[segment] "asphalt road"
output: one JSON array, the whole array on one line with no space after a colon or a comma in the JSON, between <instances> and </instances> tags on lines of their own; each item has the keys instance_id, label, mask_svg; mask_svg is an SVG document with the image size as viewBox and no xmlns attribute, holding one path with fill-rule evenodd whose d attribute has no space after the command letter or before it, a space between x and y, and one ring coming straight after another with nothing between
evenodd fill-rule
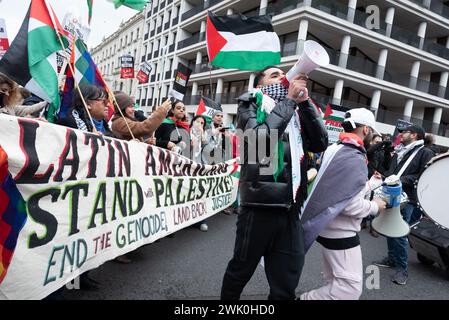
<instances>
[{"instance_id":1,"label":"asphalt road","mask_svg":"<svg viewBox=\"0 0 449 320\"><path fill-rule=\"evenodd\" d=\"M96 299L116 299L120 300L139 299L175 300L179 299L196 300L219 299L222 278L228 262L232 255L235 237L235 229L236 215L229 216L219 213L208 220L209 232L202 232L195 228L188 228L177 232L174 238L163 238L158 242L140 248L129 255L133 262L127 265L110 261L90 272L90 276L101 283L98 291L66 290L64 294L65 298L71 300ZM449 299L449 279L444 270L435 265L431 267L422 265L416 258L416 252L409 250L409 280L407 285L401 286L392 283L390 279L394 271L390 269L380 268L378 287L369 289L365 286L361 299L376 300ZM300 282L297 289L297 293L319 287L322 283L321 271L322 267L320 245L315 244L308 253ZM384 237L374 238L365 230L360 233L365 270L374 261L386 255L386 241ZM269 289L263 269L260 265L243 292L242 300L266 299ZM370 272L364 277L371 284L376 284Z\"/></svg>"}]
</instances>

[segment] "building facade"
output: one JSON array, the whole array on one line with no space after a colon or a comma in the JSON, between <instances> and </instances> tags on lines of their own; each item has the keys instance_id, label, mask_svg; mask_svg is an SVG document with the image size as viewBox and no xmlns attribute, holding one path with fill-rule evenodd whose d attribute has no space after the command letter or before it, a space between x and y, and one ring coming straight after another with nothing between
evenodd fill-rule
<instances>
[{"instance_id":1,"label":"building facade","mask_svg":"<svg viewBox=\"0 0 449 320\"><path fill-rule=\"evenodd\" d=\"M135 75L138 71L139 65L138 61L141 54L142 43L144 31L144 13L138 13L127 21L122 23L117 31L102 41L103 42L91 50L91 54L94 61L98 67L110 89L115 91L118 90L123 91L131 95L135 95L138 83L137 79L120 79L120 57L124 55L129 54L134 57L135 67Z\"/></svg>"},{"instance_id":2,"label":"building facade","mask_svg":"<svg viewBox=\"0 0 449 320\"><path fill-rule=\"evenodd\" d=\"M205 38L207 9L219 15L241 13L248 17L263 14L270 14L281 43L281 68L286 71L297 61L305 40L315 40L325 47L331 58L331 64L311 73L309 91L312 98L320 104L332 103L350 108L365 107L375 112L380 130L385 133L392 133L397 119L408 120L420 125L437 136L437 143L449 147L449 92L446 88L449 76L449 6L440 0L283 0L155 0L145 9L145 25L140 62L149 61L154 65L148 84L137 86L136 100L149 111L166 97L172 84L174 70L179 62L189 66L193 71L185 101L189 113L194 113L202 94L222 103L225 114L225 124L235 120L236 98L252 87L254 72L209 67Z\"/></svg>"}]
</instances>

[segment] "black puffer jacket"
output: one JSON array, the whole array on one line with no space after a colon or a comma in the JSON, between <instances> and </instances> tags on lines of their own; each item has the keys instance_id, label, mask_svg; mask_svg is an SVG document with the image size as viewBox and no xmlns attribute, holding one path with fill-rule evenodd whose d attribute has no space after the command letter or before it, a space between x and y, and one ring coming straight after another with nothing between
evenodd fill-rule
<instances>
[{"instance_id":1,"label":"black puffer jacket","mask_svg":"<svg viewBox=\"0 0 449 320\"><path fill-rule=\"evenodd\" d=\"M283 208L290 209L293 203L292 194L291 159L289 140L288 135L285 131L297 105L295 101L287 98L278 103L262 124L256 122L257 108L255 101L251 94L247 93L240 97L237 115L237 128L243 130L253 130L258 138L245 135L244 142L244 150L240 178L240 194L242 206ZM307 101L299 104L298 109L302 131L303 146L304 152L323 152L328 146L328 135L321 118L315 106L311 102ZM258 148L263 142L269 147L270 133L278 129L278 135L284 144L284 158L285 168L275 182L273 174L260 174L260 170L269 166L270 157L257 158ZM307 156L301 164L301 185L296 200L300 207L307 196ZM256 163L247 160L256 157Z\"/></svg>"},{"instance_id":2,"label":"black puffer jacket","mask_svg":"<svg viewBox=\"0 0 449 320\"><path fill-rule=\"evenodd\" d=\"M425 166L431 159L434 155L432 151L424 146L420 145L416 146L406 154L404 156L398 164L397 159L397 154L394 155L392 159L390 169L384 174L388 177L390 175L399 173L399 172L408 159L414 152L417 148L421 148L400 177L401 182L403 191L407 194L410 203L417 204L417 197L416 190L414 185L425 168Z\"/></svg>"}]
</instances>

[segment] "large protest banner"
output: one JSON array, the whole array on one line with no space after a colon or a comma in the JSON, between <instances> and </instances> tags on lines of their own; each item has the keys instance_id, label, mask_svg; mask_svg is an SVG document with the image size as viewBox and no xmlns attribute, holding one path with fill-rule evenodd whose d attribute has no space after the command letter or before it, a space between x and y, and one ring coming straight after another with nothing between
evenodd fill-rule
<instances>
[{"instance_id":1,"label":"large protest banner","mask_svg":"<svg viewBox=\"0 0 449 320\"><path fill-rule=\"evenodd\" d=\"M0 258L2 250L8 249L12 255L11 263L0 260L0 270L4 277L0 277L0 299L41 299L89 269L96 268L105 262L209 217L231 205L237 199L238 169L237 159L215 165L202 165L163 149L135 141L123 141L30 119L0 115L0 180L4 177L1 162L5 163L2 150L7 153L10 179L18 191L19 195L5 194L9 202L7 210L0 204ZM4 196L4 183L0 181L0 199ZM16 247L11 246L16 230L18 234ZM19 203L14 213L15 203ZM20 219L13 214L21 215Z\"/></svg>"}]
</instances>

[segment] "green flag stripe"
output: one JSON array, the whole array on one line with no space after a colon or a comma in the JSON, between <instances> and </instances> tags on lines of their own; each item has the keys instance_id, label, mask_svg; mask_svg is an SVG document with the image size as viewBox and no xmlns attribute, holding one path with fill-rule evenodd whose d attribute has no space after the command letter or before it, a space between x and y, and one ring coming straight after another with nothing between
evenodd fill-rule
<instances>
[{"instance_id":1,"label":"green flag stripe","mask_svg":"<svg viewBox=\"0 0 449 320\"><path fill-rule=\"evenodd\" d=\"M210 63L214 66L221 67L229 69L235 68L241 70L258 70L262 69L267 66L272 65L276 65L280 63L281 57L280 52L257 51L220 51Z\"/></svg>"},{"instance_id":2,"label":"green flag stripe","mask_svg":"<svg viewBox=\"0 0 449 320\"><path fill-rule=\"evenodd\" d=\"M56 33L54 29L48 26L43 26L33 30L28 33L28 61L30 67L39 62L45 59L49 56L56 51L63 50L57 38Z\"/></svg>"},{"instance_id":3,"label":"green flag stripe","mask_svg":"<svg viewBox=\"0 0 449 320\"><path fill-rule=\"evenodd\" d=\"M60 103L60 99L58 89L58 79L57 75L52 66L46 58L40 62L30 67L30 74L35 80L43 89L48 95L52 101L52 102L48 111L48 119L51 123L55 121L55 115L59 108Z\"/></svg>"}]
</instances>

